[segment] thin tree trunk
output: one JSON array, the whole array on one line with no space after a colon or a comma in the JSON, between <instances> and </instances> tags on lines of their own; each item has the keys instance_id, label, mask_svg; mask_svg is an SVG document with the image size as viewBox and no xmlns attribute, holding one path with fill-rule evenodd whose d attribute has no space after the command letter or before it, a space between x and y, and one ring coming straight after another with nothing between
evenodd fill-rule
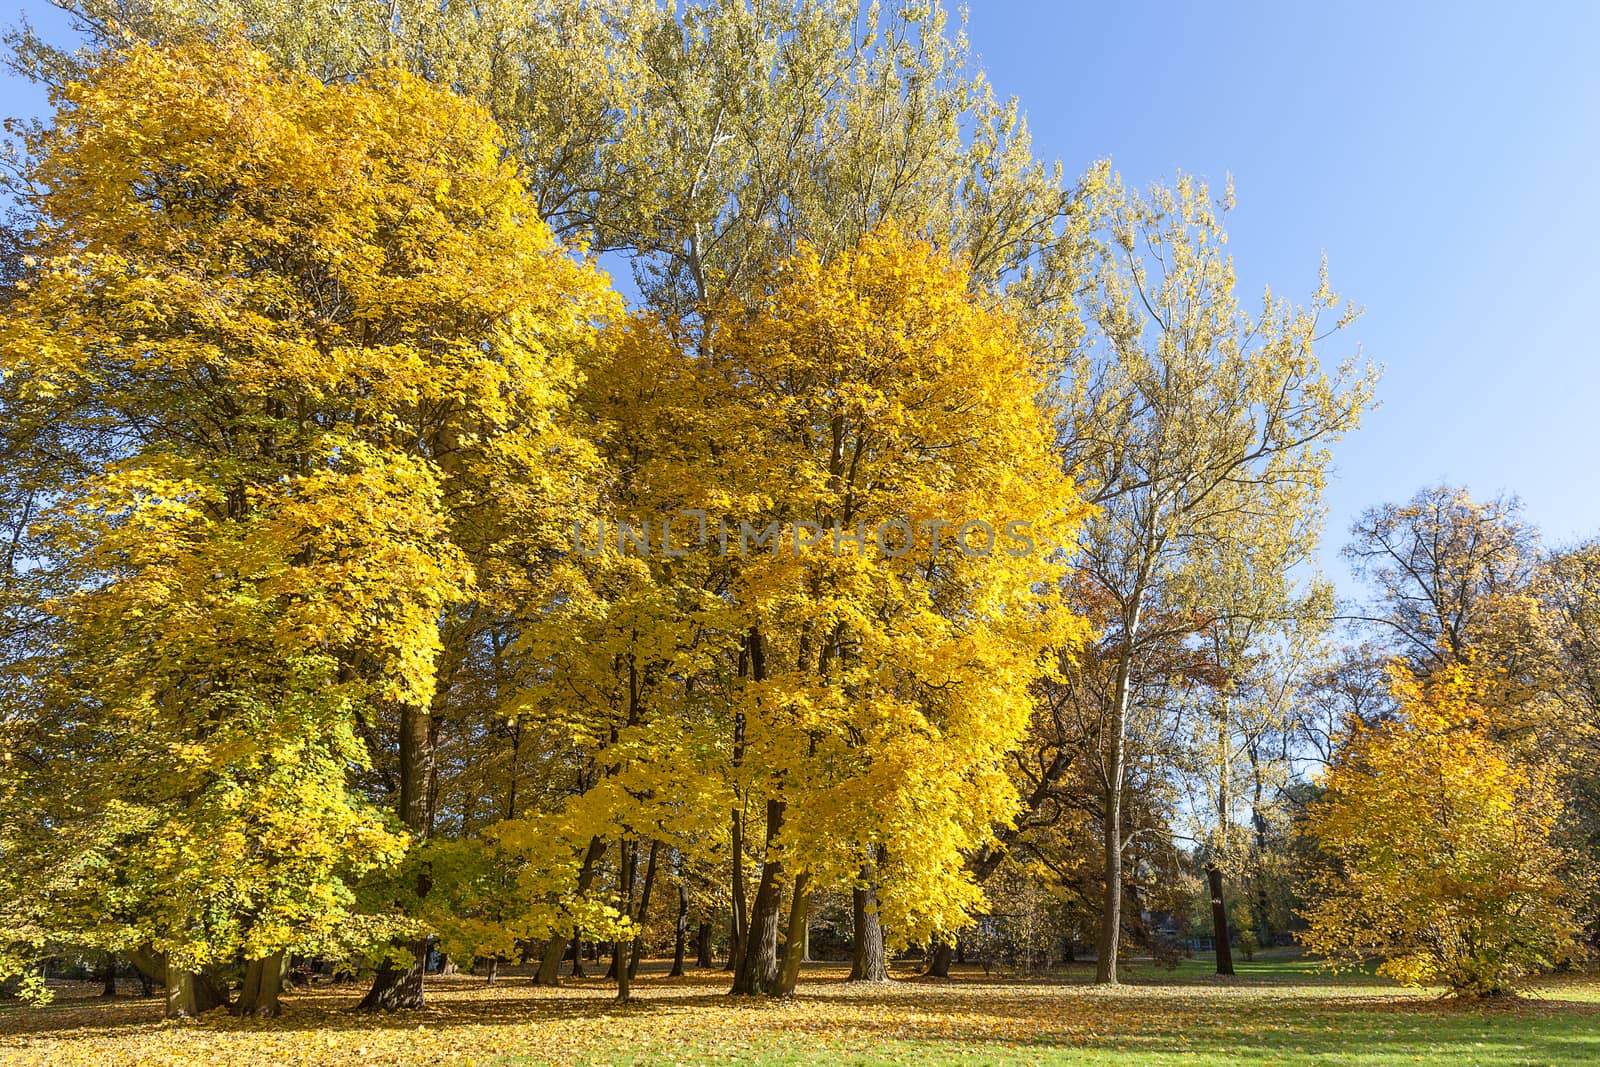
<instances>
[{"instance_id":1,"label":"thin tree trunk","mask_svg":"<svg viewBox=\"0 0 1600 1067\"><path fill-rule=\"evenodd\" d=\"M1225 903L1221 870L1214 866L1209 866L1206 871L1210 891L1215 943L1216 975L1231 976L1235 974L1231 951L1231 940Z\"/></svg>"},{"instance_id":2,"label":"thin tree trunk","mask_svg":"<svg viewBox=\"0 0 1600 1067\"><path fill-rule=\"evenodd\" d=\"M795 878L787 927L784 958L778 995L791 996L796 988L808 927L808 914L810 894L808 872L801 872Z\"/></svg>"},{"instance_id":3,"label":"thin tree trunk","mask_svg":"<svg viewBox=\"0 0 1600 1067\"><path fill-rule=\"evenodd\" d=\"M583 961L584 947L580 928L574 928L572 968L571 966L569 973L571 977L580 978L588 977Z\"/></svg>"},{"instance_id":4,"label":"thin tree trunk","mask_svg":"<svg viewBox=\"0 0 1600 1067\"><path fill-rule=\"evenodd\" d=\"M638 911L635 920L640 931L632 941L632 949L628 965L629 979L636 977L644 949L643 929L647 918L649 904L653 886L658 868L659 840L652 840Z\"/></svg>"},{"instance_id":5,"label":"thin tree trunk","mask_svg":"<svg viewBox=\"0 0 1600 1067\"><path fill-rule=\"evenodd\" d=\"M498 954L489 956L486 969L486 985L491 987L495 985L497 980L499 960Z\"/></svg>"},{"instance_id":6,"label":"thin tree trunk","mask_svg":"<svg viewBox=\"0 0 1600 1067\"><path fill-rule=\"evenodd\" d=\"M748 802L748 795L736 790L730 818L730 840L731 862L730 889L732 914L728 958L724 969L735 973L735 985L738 985L749 932L744 873L744 807ZM757 682L765 679L764 643L759 625L753 625L748 633L739 657L738 672L740 679L752 674ZM733 744L733 764L736 769L742 764L745 745L746 721L744 711L735 712Z\"/></svg>"},{"instance_id":7,"label":"thin tree trunk","mask_svg":"<svg viewBox=\"0 0 1600 1067\"><path fill-rule=\"evenodd\" d=\"M1122 808L1126 771L1126 722L1131 693L1133 645L1138 629L1140 615L1137 605L1143 593L1136 589L1135 608L1124 624L1124 644L1117 668L1104 764L1104 808L1102 824L1102 844L1104 883L1101 923L1096 966L1096 983L1116 985L1118 981L1118 957L1121 937L1123 884L1122 863Z\"/></svg>"},{"instance_id":8,"label":"thin tree trunk","mask_svg":"<svg viewBox=\"0 0 1600 1067\"><path fill-rule=\"evenodd\" d=\"M689 896L687 886L680 876L678 887L678 911L675 924L674 954L672 966L669 972L669 977L683 977L687 949L688 931Z\"/></svg>"},{"instance_id":9,"label":"thin tree trunk","mask_svg":"<svg viewBox=\"0 0 1600 1067\"><path fill-rule=\"evenodd\" d=\"M399 737L400 783L400 813L402 820L417 841L426 840L432 829L432 794L435 764L434 735L431 709L423 706L407 706L401 709ZM358 1011L420 1010L424 1005L424 977L428 943L424 940L409 945L411 963L397 964L386 957L378 967L371 988L357 1007ZM418 897L426 896L431 883L427 872L418 875Z\"/></svg>"},{"instance_id":10,"label":"thin tree trunk","mask_svg":"<svg viewBox=\"0 0 1600 1067\"><path fill-rule=\"evenodd\" d=\"M638 861L636 841L619 840L619 855L621 862L619 873L619 911L621 915L632 918ZM628 952L631 942L625 943L615 938L612 942L611 962L604 976L604 980L621 982L623 977L618 970L626 967Z\"/></svg>"},{"instance_id":11,"label":"thin tree trunk","mask_svg":"<svg viewBox=\"0 0 1600 1067\"><path fill-rule=\"evenodd\" d=\"M936 978L948 979L953 953L953 944L948 941L936 939L931 946L926 976Z\"/></svg>"},{"instance_id":12,"label":"thin tree trunk","mask_svg":"<svg viewBox=\"0 0 1600 1067\"><path fill-rule=\"evenodd\" d=\"M736 913L730 921L729 934L729 948L723 971L735 971L739 961L742 957L738 917Z\"/></svg>"},{"instance_id":13,"label":"thin tree trunk","mask_svg":"<svg viewBox=\"0 0 1600 1067\"><path fill-rule=\"evenodd\" d=\"M1122 896L1121 805L1121 792L1119 788L1106 791L1104 798L1105 815L1102 828L1102 852L1104 871L1104 892L1102 900L1101 925L1097 947L1096 982L1100 984L1118 984L1118 954L1120 943Z\"/></svg>"},{"instance_id":14,"label":"thin tree trunk","mask_svg":"<svg viewBox=\"0 0 1600 1067\"><path fill-rule=\"evenodd\" d=\"M544 948L539 969L534 981L535 986L559 986L559 970L566 946L565 938L557 939L553 933ZM578 874L577 891L580 896L588 892L592 885L599 861L606 851L607 844L600 836L593 836L587 848ZM574 976L582 977L582 967L575 956Z\"/></svg>"},{"instance_id":15,"label":"thin tree trunk","mask_svg":"<svg viewBox=\"0 0 1600 1067\"><path fill-rule=\"evenodd\" d=\"M617 982L617 1001L625 1003L631 999L631 981L633 968L629 959L631 942L624 942L620 937L613 941L612 958L606 977ZM632 916L635 880L637 876L637 842L619 842L619 854L622 864L619 874L622 885L622 915Z\"/></svg>"},{"instance_id":16,"label":"thin tree trunk","mask_svg":"<svg viewBox=\"0 0 1600 1067\"><path fill-rule=\"evenodd\" d=\"M117 990L116 980L117 976L117 957L115 953L108 952L104 953L104 963L101 974L102 987L101 998L111 998L116 996Z\"/></svg>"},{"instance_id":17,"label":"thin tree trunk","mask_svg":"<svg viewBox=\"0 0 1600 1067\"><path fill-rule=\"evenodd\" d=\"M129 961L133 964L141 986L142 995L147 997L153 995L156 984L165 985L165 966L164 959L145 948L136 948L128 952Z\"/></svg>"}]
</instances>

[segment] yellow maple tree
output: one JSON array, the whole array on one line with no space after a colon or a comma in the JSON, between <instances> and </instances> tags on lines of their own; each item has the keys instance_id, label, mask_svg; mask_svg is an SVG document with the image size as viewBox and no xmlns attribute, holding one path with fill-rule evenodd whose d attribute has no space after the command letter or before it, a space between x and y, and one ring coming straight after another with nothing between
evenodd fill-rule
<instances>
[{"instance_id":1,"label":"yellow maple tree","mask_svg":"<svg viewBox=\"0 0 1600 1067\"><path fill-rule=\"evenodd\" d=\"M1452 664L1422 682L1403 666L1391 667L1391 686L1399 706L1399 718L1372 726L1353 723L1325 778L1326 796L1313 807L1307 828L1333 863L1311 885L1304 944L1336 965L1357 965L1378 958L1380 973L1412 985L1443 984L1459 996L1507 993L1579 951L1573 857L1551 839L1563 807L1548 774L1518 761L1493 738L1492 680L1465 664Z\"/></svg>"}]
</instances>

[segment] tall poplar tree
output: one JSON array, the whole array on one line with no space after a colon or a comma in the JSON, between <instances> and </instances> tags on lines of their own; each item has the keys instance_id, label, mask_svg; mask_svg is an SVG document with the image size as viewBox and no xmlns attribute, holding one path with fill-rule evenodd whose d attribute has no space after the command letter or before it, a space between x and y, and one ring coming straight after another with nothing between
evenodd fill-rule
<instances>
[{"instance_id":1,"label":"tall poplar tree","mask_svg":"<svg viewBox=\"0 0 1600 1067\"><path fill-rule=\"evenodd\" d=\"M1296 526L1298 516L1315 507L1329 459L1327 445L1355 427L1372 391L1374 373L1348 361L1328 370L1319 361L1320 344L1354 315L1350 310L1326 322L1338 304L1325 279L1304 308L1268 294L1254 315L1238 301L1221 215L1228 204L1212 202L1208 189L1188 177L1139 195L1102 170L1094 232L1105 235L1084 312L1095 336L1082 365L1080 402L1064 406L1063 447L1100 508L1086 528L1076 562L1105 619L1099 655L1113 666L1092 756L1099 787L1104 892L1096 980L1114 984L1123 922L1123 854L1129 842L1123 825L1133 736L1154 734L1150 721L1165 707L1164 676L1152 654L1198 635L1206 622L1227 610L1223 590L1201 561L1233 553Z\"/></svg>"}]
</instances>

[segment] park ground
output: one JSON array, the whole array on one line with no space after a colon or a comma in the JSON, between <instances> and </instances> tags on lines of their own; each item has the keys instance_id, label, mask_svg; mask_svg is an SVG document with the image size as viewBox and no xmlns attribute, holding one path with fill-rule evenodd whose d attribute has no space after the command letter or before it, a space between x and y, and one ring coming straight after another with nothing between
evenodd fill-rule
<instances>
[{"instance_id":1,"label":"park ground","mask_svg":"<svg viewBox=\"0 0 1600 1067\"><path fill-rule=\"evenodd\" d=\"M163 1023L158 998L97 999L98 986L61 986L55 1003L44 1008L0 1007L0 1065L337 1064L496 1065L579 1064L854 1065L912 1063L973 1066L1039 1064L1210 1067L1214 1065L1573 1065L1600 1064L1600 978L1557 978L1520 1000L1472 1006L1441 999L1437 992L1406 990L1367 975L1331 977L1300 958L1275 958L1240 964L1235 979L1214 979L1209 959L1188 960L1175 970L1134 964L1122 986L1107 990L1090 985L1091 969L1078 967L1046 976L1016 977L958 968L950 981L919 980L908 970L884 987L848 985L843 965L807 966L798 997L782 1002L740 1002L726 996L727 975L713 970L667 979L658 966L635 981L636 1002L618 1006L610 982L576 980L559 990L535 989L524 974L503 975L494 988L469 975L430 979L429 1007L421 1013L375 1017L350 1013L360 987L323 985L286 996L284 1017L270 1021L238 1020L219 1013L197 1020Z\"/></svg>"}]
</instances>

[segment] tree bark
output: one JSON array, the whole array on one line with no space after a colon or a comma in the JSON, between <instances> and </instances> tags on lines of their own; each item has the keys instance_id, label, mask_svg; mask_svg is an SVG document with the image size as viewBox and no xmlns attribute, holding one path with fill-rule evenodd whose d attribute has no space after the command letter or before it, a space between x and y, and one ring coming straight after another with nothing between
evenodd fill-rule
<instances>
[{"instance_id":1,"label":"tree bark","mask_svg":"<svg viewBox=\"0 0 1600 1067\"><path fill-rule=\"evenodd\" d=\"M878 913L876 891L873 881L876 872L870 861L861 868L860 877L865 886L852 890L854 933L852 947L852 968L848 980L854 982L887 982L887 974L883 933Z\"/></svg>"},{"instance_id":2,"label":"tree bark","mask_svg":"<svg viewBox=\"0 0 1600 1067\"><path fill-rule=\"evenodd\" d=\"M411 962L398 964L386 957L377 968L372 985L355 1010L361 1011L380 1011L415 1010L421 1008L424 1002L423 978L428 952L428 940L422 939L402 947L410 951Z\"/></svg>"},{"instance_id":3,"label":"tree bark","mask_svg":"<svg viewBox=\"0 0 1600 1067\"><path fill-rule=\"evenodd\" d=\"M251 960L247 963L242 990L234 1011L238 1016L275 1017L280 1014L279 998L283 972L283 954L279 952L263 958Z\"/></svg>"},{"instance_id":4,"label":"tree bark","mask_svg":"<svg viewBox=\"0 0 1600 1067\"><path fill-rule=\"evenodd\" d=\"M802 872L795 877L787 928L784 958L780 982L777 993L783 996L792 996L796 987L801 963L805 954L804 947L807 935L810 892L808 872Z\"/></svg>"},{"instance_id":5,"label":"tree bark","mask_svg":"<svg viewBox=\"0 0 1600 1067\"><path fill-rule=\"evenodd\" d=\"M584 948L581 930L575 928L573 942L573 957L569 975L576 978L588 977L583 960Z\"/></svg>"},{"instance_id":6,"label":"tree bark","mask_svg":"<svg viewBox=\"0 0 1600 1067\"><path fill-rule=\"evenodd\" d=\"M567 944L564 938L557 938L553 933L544 948L539 969L534 981L535 986L558 986L560 982L559 969ZM593 836L587 848L578 875L577 890L580 896L591 888L598 863L606 850L606 843L600 836ZM573 976L582 977L581 950L574 960Z\"/></svg>"},{"instance_id":7,"label":"tree bark","mask_svg":"<svg viewBox=\"0 0 1600 1067\"><path fill-rule=\"evenodd\" d=\"M766 846L761 875L741 957L731 992L738 995L778 994L780 978L777 955L777 945L782 897L782 864L775 854L775 846L783 825L785 806L782 800L770 799L767 805Z\"/></svg>"},{"instance_id":8,"label":"tree bark","mask_svg":"<svg viewBox=\"0 0 1600 1067\"><path fill-rule=\"evenodd\" d=\"M227 992L208 976L189 971L179 970L168 965L165 969L166 1003L165 1012L166 1018L183 1018L196 1017L219 1007L228 1007Z\"/></svg>"},{"instance_id":9,"label":"tree bark","mask_svg":"<svg viewBox=\"0 0 1600 1067\"><path fill-rule=\"evenodd\" d=\"M166 995L164 1015L167 1019L188 1018L199 1015L193 973L168 967L166 978Z\"/></svg>"},{"instance_id":10,"label":"tree bark","mask_svg":"<svg viewBox=\"0 0 1600 1067\"><path fill-rule=\"evenodd\" d=\"M116 996L117 992L116 982L117 974L117 957L115 953L107 952L104 955L104 962L101 973L102 989L100 996L104 998L111 998Z\"/></svg>"},{"instance_id":11,"label":"tree bark","mask_svg":"<svg viewBox=\"0 0 1600 1067\"><path fill-rule=\"evenodd\" d=\"M948 979L951 964L954 951L952 943L948 941L936 939L930 949L928 966L925 973L927 977Z\"/></svg>"},{"instance_id":12,"label":"tree bark","mask_svg":"<svg viewBox=\"0 0 1600 1067\"><path fill-rule=\"evenodd\" d=\"M1126 723L1131 698L1134 645L1139 629L1143 591L1142 582L1135 587L1132 610L1124 618L1122 650L1117 664L1110 720L1106 728L1106 748L1102 764L1104 779L1102 838L1104 884L1101 923L1096 965L1096 983L1115 985L1118 981L1118 956L1121 938L1123 889L1122 850L1123 793L1126 776Z\"/></svg>"},{"instance_id":13,"label":"tree bark","mask_svg":"<svg viewBox=\"0 0 1600 1067\"><path fill-rule=\"evenodd\" d=\"M1101 927L1097 944L1096 983L1116 985L1118 981L1118 960L1122 914L1121 788L1107 790L1104 796L1105 815L1102 828L1102 851L1104 870L1104 894L1102 900Z\"/></svg>"},{"instance_id":14,"label":"tree bark","mask_svg":"<svg viewBox=\"0 0 1600 1067\"><path fill-rule=\"evenodd\" d=\"M613 941L613 950L611 968L615 975L617 983L617 1001L624 1002L631 1000L631 967L623 958L628 949L627 943L620 940Z\"/></svg>"},{"instance_id":15,"label":"tree bark","mask_svg":"<svg viewBox=\"0 0 1600 1067\"><path fill-rule=\"evenodd\" d=\"M711 923L702 917L699 923L696 940L697 950L697 956L696 967L701 968L710 968L714 966L713 947L713 933Z\"/></svg>"},{"instance_id":16,"label":"tree bark","mask_svg":"<svg viewBox=\"0 0 1600 1067\"><path fill-rule=\"evenodd\" d=\"M1216 974L1222 976L1231 976L1235 974L1231 951L1231 939L1226 910L1221 870L1214 866L1209 866L1206 873L1210 892L1215 944Z\"/></svg>"}]
</instances>

